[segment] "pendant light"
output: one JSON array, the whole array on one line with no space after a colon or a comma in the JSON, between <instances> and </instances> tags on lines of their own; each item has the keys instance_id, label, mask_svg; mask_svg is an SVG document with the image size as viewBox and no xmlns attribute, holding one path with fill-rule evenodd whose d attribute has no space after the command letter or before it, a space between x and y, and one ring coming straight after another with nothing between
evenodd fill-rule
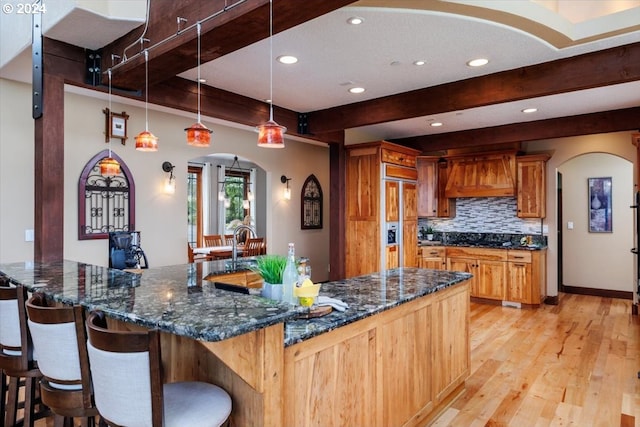
<instances>
[{"instance_id":1,"label":"pendant light","mask_svg":"<svg viewBox=\"0 0 640 427\"><path fill-rule=\"evenodd\" d=\"M109 153L108 157L104 158L99 162L100 168L100 173L104 176L115 176L120 174L120 164L112 157L111 148L111 135L109 135ZM112 76L111 67L108 70L108 80L109 84L108 89L109 89L108 96L109 106L108 110L109 120L111 113L112 109L111 96L111 88Z\"/></svg>"},{"instance_id":2,"label":"pendant light","mask_svg":"<svg viewBox=\"0 0 640 427\"><path fill-rule=\"evenodd\" d=\"M200 101L201 95L201 79L200 70L201 48L201 23L197 22L197 70L198 74L197 79L197 122L190 127L184 129L187 133L187 144L198 147L208 147L210 144L212 131L207 128L206 126L201 123L201 105Z\"/></svg>"},{"instance_id":3,"label":"pendant light","mask_svg":"<svg viewBox=\"0 0 640 427\"><path fill-rule=\"evenodd\" d=\"M283 136L287 129L285 127L278 124L273 120L273 37L273 0L270 0L269 35L270 55L269 59L270 69L270 116L269 121L256 127L256 131L259 133L257 146L268 148L284 148L284 136Z\"/></svg>"},{"instance_id":4,"label":"pendant light","mask_svg":"<svg viewBox=\"0 0 640 427\"><path fill-rule=\"evenodd\" d=\"M141 132L135 137L136 145L136 150L141 151L147 151L149 152L158 150L158 146L157 141L159 139L148 130L148 50L145 49L144 53L145 55L145 131Z\"/></svg>"}]
</instances>

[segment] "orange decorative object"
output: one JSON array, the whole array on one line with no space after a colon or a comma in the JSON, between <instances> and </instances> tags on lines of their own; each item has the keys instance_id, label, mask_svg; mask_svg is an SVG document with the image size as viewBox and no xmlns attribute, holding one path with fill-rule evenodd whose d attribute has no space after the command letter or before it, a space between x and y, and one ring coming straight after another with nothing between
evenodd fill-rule
<instances>
[{"instance_id":1,"label":"orange decorative object","mask_svg":"<svg viewBox=\"0 0 640 427\"><path fill-rule=\"evenodd\" d=\"M274 120L270 120L265 123L256 127L256 131L259 133L258 138L258 146L268 148L284 148L284 134L286 131L286 127L279 125Z\"/></svg>"},{"instance_id":2,"label":"orange decorative object","mask_svg":"<svg viewBox=\"0 0 640 427\"><path fill-rule=\"evenodd\" d=\"M149 131L144 131L140 133L135 137L136 145L136 150L143 151L158 151L158 138Z\"/></svg>"},{"instance_id":3,"label":"orange decorative object","mask_svg":"<svg viewBox=\"0 0 640 427\"><path fill-rule=\"evenodd\" d=\"M212 131L207 128L206 126L199 122L194 124L191 127L183 129L187 132L187 144L198 147L208 147L210 144Z\"/></svg>"},{"instance_id":4,"label":"orange decorative object","mask_svg":"<svg viewBox=\"0 0 640 427\"><path fill-rule=\"evenodd\" d=\"M107 157L102 159L99 163L100 167L100 173L104 176L114 176L120 174L120 165L116 160L111 157Z\"/></svg>"}]
</instances>

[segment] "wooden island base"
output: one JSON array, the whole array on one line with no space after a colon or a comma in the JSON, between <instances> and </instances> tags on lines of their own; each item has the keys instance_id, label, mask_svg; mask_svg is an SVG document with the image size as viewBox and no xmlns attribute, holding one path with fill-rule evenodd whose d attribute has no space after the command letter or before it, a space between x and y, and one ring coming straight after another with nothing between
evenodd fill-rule
<instances>
[{"instance_id":1,"label":"wooden island base","mask_svg":"<svg viewBox=\"0 0 640 427\"><path fill-rule=\"evenodd\" d=\"M425 426L462 391L470 370L469 321L469 291L468 280L458 284L285 348L283 324L276 325L219 342L202 342L170 334L163 334L163 365L166 381L201 380L213 382L227 390L233 399L232 426L273 426Z\"/></svg>"}]
</instances>

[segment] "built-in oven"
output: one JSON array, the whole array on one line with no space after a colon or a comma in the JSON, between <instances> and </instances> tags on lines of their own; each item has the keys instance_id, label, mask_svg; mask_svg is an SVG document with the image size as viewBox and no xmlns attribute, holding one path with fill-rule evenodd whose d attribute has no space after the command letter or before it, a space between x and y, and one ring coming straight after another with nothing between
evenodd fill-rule
<instances>
[{"instance_id":1,"label":"built-in oven","mask_svg":"<svg viewBox=\"0 0 640 427\"><path fill-rule=\"evenodd\" d=\"M387 223L387 244L390 245L396 244L398 243L398 239L397 232L398 224L396 223Z\"/></svg>"}]
</instances>

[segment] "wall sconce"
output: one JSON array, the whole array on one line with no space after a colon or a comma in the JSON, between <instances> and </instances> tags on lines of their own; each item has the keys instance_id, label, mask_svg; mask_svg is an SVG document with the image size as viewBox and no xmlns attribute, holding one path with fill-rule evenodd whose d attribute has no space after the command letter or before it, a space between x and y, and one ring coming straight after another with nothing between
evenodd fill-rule
<instances>
[{"instance_id":1,"label":"wall sconce","mask_svg":"<svg viewBox=\"0 0 640 427\"><path fill-rule=\"evenodd\" d=\"M175 178L173 174L174 165L167 161L162 164L163 171L169 173L169 176L165 182L164 191L167 194L174 194L176 189Z\"/></svg>"},{"instance_id":2,"label":"wall sconce","mask_svg":"<svg viewBox=\"0 0 640 427\"><path fill-rule=\"evenodd\" d=\"M286 184L286 187L283 192L283 196L285 200L290 200L291 198L291 190L289 186L289 182L292 178L289 178L284 175L282 175L280 179L283 184Z\"/></svg>"}]
</instances>

